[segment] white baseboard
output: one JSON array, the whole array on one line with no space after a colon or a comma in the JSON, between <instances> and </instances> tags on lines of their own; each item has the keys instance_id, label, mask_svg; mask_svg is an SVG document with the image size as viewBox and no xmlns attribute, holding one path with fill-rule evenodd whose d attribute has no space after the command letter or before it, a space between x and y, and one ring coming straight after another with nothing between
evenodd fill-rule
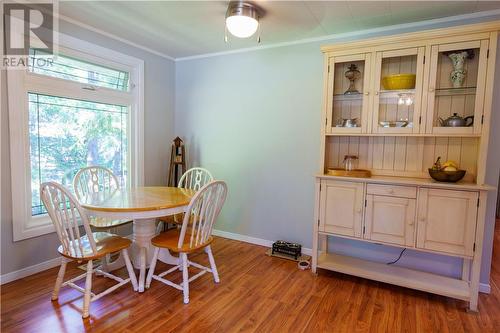
<instances>
[{"instance_id":1,"label":"white baseboard","mask_svg":"<svg viewBox=\"0 0 500 333\"><path fill-rule=\"evenodd\" d=\"M61 257L58 256L57 258L51 259L47 261L31 266L15 271L2 275L0 275L0 285L20 279L29 276L60 265L61 263Z\"/></svg>"},{"instance_id":2,"label":"white baseboard","mask_svg":"<svg viewBox=\"0 0 500 333\"><path fill-rule=\"evenodd\" d=\"M214 229L213 231L213 235L234 240L245 242L253 244L267 247L271 247L274 242L274 241L258 238L253 237L235 233L219 230ZM302 253L307 255L311 255L312 253L312 249L302 247Z\"/></svg>"},{"instance_id":3,"label":"white baseboard","mask_svg":"<svg viewBox=\"0 0 500 333\"><path fill-rule=\"evenodd\" d=\"M271 247L273 242L271 241L259 238L252 237L240 234L219 230L214 229L213 231L213 235L234 240L236 240L267 247Z\"/></svg>"},{"instance_id":4,"label":"white baseboard","mask_svg":"<svg viewBox=\"0 0 500 333\"><path fill-rule=\"evenodd\" d=\"M491 288L490 284L482 283L480 283L479 286L479 292L489 294L491 293Z\"/></svg>"}]
</instances>

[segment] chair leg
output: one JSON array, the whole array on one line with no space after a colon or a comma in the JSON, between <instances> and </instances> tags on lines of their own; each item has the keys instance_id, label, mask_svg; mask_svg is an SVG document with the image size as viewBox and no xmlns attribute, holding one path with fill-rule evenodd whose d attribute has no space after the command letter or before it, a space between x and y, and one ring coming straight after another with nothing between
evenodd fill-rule
<instances>
[{"instance_id":1,"label":"chair leg","mask_svg":"<svg viewBox=\"0 0 500 333\"><path fill-rule=\"evenodd\" d=\"M146 281L145 288L149 288L151 283L157 261L158 255L160 250L161 249L157 247L154 251L152 261L151 261L147 277Z\"/></svg>"},{"instance_id":2,"label":"chair leg","mask_svg":"<svg viewBox=\"0 0 500 333\"><path fill-rule=\"evenodd\" d=\"M210 245L208 245L205 249L206 252L208 256L215 283L219 283L220 281L217 269Z\"/></svg>"},{"instance_id":3,"label":"chair leg","mask_svg":"<svg viewBox=\"0 0 500 333\"><path fill-rule=\"evenodd\" d=\"M59 292L64 279L65 272L67 263L67 261L64 257L62 258L61 259L61 263L60 267L52 295L51 299L54 301L58 299Z\"/></svg>"},{"instance_id":4,"label":"chair leg","mask_svg":"<svg viewBox=\"0 0 500 333\"><path fill-rule=\"evenodd\" d=\"M183 272L182 270L183 279L182 288L183 286L183 291L184 303L187 304L189 303L189 284L188 265L187 254L185 253L180 253L180 256L182 260Z\"/></svg>"},{"instance_id":5,"label":"chair leg","mask_svg":"<svg viewBox=\"0 0 500 333\"><path fill-rule=\"evenodd\" d=\"M92 260L89 260L87 264L86 280L85 285L84 301L83 308L82 318L86 318L89 317L89 310L91 294L92 281L93 265Z\"/></svg>"},{"instance_id":6,"label":"chair leg","mask_svg":"<svg viewBox=\"0 0 500 333\"><path fill-rule=\"evenodd\" d=\"M108 272L110 271L108 267L108 266L111 262L111 254L106 254L104 258L101 259L101 265L100 269L104 271L104 272Z\"/></svg>"},{"instance_id":7,"label":"chair leg","mask_svg":"<svg viewBox=\"0 0 500 333\"><path fill-rule=\"evenodd\" d=\"M122 255L124 259L125 263L131 282L133 286L133 290L136 291L138 290L138 285L136 276L132 265L128 254L128 250L127 249L123 249L122 251Z\"/></svg>"}]
</instances>

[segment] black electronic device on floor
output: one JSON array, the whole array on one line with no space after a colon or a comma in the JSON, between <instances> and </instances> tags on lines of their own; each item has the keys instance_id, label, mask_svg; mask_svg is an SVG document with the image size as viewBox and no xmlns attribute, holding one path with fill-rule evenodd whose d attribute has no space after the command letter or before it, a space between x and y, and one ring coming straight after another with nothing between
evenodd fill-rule
<instances>
[{"instance_id":1,"label":"black electronic device on floor","mask_svg":"<svg viewBox=\"0 0 500 333\"><path fill-rule=\"evenodd\" d=\"M292 256L296 261L301 255L301 245L296 243L289 242L281 240L277 240L279 241L274 242L272 246L272 254L278 253L281 254Z\"/></svg>"}]
</instances>

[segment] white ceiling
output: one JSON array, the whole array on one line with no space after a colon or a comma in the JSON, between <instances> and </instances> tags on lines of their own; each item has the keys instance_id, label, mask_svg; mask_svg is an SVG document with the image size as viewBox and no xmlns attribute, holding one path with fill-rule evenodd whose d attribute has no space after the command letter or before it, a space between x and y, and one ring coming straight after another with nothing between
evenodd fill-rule
<instances>
[{"instance_id":1,"label":"white ceiling","mask_svg":"<svg viewBox=\"0 0 500 333\"><path fill-rule=\"evenodd\" d=\"M176 58L257 46L255 38L243 39L230 38L230 43L224 43L224 18L229 1L61 1L59 10L61 15L165 55ZM265 10L265 15L261 20L261 45L266 45L392 25L500 9L500 1L274 1L252 1Z\"/></svg>"}]
</instances>

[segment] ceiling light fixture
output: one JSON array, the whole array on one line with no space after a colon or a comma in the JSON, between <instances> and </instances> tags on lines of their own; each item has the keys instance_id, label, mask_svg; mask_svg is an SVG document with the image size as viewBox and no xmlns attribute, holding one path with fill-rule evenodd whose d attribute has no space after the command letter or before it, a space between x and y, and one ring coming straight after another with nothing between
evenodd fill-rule
<instances>
[{"instance_id":1,"label":"ceiling light fixture","mask_svg":"<svg viewBox=\"0 0 500 333\"><path fill-rule=\"evenodd\" d=\"M260 19L259 9L254 5L249 3L238 1L231 1L227 9L225 23L226 29L234 36L240 38L246 38L250 37L256 33L259 27L259 17ZM226 32L225 41L228 42L227 33ZM260 42L260 35L258 38L258 42Z\"/></svg>"}]
</instances>

